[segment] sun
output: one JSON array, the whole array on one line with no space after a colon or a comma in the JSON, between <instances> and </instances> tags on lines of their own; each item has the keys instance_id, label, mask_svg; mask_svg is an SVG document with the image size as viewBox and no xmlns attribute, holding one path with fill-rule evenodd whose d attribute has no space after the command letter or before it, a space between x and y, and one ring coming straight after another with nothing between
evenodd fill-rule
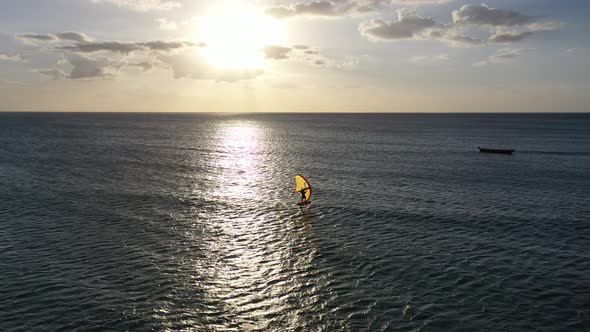
<instances>
[{"instance_id":1,"label":"sun","mask_svg":"<svg viewBox=\"0 0 590 332\"><path fill-rule=\"evenodd\" d=\"M265 46L269 45L280 44L282 40L282 27L281 22L263 14L260 10L242 1L226 1L212 9L199 23L199 36L208 44L203 49L203 53L207 61L213 66L219 69L238 69L242 70L259 69L264 67L265 59L262 51Z\"/></svg>"}]
</instances>

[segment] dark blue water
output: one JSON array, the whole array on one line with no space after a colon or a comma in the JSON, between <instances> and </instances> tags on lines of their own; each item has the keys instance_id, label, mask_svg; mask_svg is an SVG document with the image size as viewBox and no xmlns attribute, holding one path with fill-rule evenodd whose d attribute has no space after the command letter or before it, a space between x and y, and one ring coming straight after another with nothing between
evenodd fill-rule
<instances>
[{"instance_id":1,"label":"dark blue water","mask_svg":"<svg viewBox=\"0 0 590 332\"><path fill-rule=\"evenodd\" d=\"M241 331L245 330L300 331L590 331L590 114L383 115L325 114L225 115L137 114L29 114L0 113L0 331L55 331L152 330ZM296 172L307 176L314 187L313 204L301 210L294 204L300 197L292 192ZM517 148L514 155L479 154L477 147Z\"/></svg>"}]
</instances>

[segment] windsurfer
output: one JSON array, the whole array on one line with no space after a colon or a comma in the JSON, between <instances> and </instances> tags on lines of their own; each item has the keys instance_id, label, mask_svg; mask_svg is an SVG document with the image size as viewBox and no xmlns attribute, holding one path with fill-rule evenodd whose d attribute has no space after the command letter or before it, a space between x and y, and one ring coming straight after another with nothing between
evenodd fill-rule
<instances>
[{"instance_id":1,"label":"windsurfer","mask_svg":"<svg viewBox=\"0 0 590 332\"><path fill-rule=\"evenodd\" d=\"M294 192L300 193L301 194L301 198L300 202L297 202L297 205L302 206L311 203L312 189L312 188L308 180L304 177L302 175L296 174L295 177L295 188Z\"/></svg>"},{"instance_id":2,"label":"windsurfer","mask_svg":"<svg viewBox=\"0 0 590 332\"><path fill-rule=\"evenodd\" d=\"M306 200L306 196L307 188L304 188L300 190L301 196L301 202L307 201Z\"/></svg>"}]
</instances>

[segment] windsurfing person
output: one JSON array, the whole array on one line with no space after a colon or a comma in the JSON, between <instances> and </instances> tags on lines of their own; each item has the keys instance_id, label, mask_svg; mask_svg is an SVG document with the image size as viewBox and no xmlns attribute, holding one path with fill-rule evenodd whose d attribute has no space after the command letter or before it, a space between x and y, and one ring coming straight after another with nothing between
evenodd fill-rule
<instances>
[{"instance_id":1,"label":"windsurfing person","mask_svg":"<svg viewBox=\"0 0 590 332\"><path fill-rule=\"evenodd\" d=\"M303 176L299 174L296 174L295 177L296 186L295 187L295 192L300 193L301 195L301 201L297 203L297 205L302 206L311 203L312 189L312 187L308 180Z\"/></svg>"},{"instance_id":2,"label":"windsurfing person","mask_svg":"<svg viewBox=\"0 0 590 332\"><path fill-rule=\"evenodd\" d=\"M301 202L305 202L306 200L306 196L307 188L303 188L300 190L301 196Z\"/></svg>"}]
</instances>

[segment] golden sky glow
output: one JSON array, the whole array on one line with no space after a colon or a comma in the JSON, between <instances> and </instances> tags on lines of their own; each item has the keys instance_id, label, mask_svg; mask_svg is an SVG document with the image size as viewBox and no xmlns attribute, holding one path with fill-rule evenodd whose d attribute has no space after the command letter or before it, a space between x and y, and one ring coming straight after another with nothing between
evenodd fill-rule
<instances>
[{"instance_id":1,"label":"golden sky glow","mask_svg":"<svg viewBox=\"0 0 590 332\"><path fill-rule=\"evenodd\" d=\"M127 111L286 112L514 112L588 111L590 107L590 44L587 37L590 27L583 13L589 9L587 0L552 1L548 0L486 0L400 0L104 0L40 1L2 0L0 9L0 111Z\"/></svg>"},{"instance_id":2,"label":"golden sky glow","mask_svg":"<svg viewBox=\"0 0 590 332\"><path fill-rule=\"evenodd\" d=\"M263 68L265 63L264 46L283 43L283 23L266 15L259 9L242 1L226 1L213 6L205 16L200 19L198 25L199 37L208 44L203 50L206 60L212 65L221 69L254 69Z\"/></svg>"}]
</instances>

